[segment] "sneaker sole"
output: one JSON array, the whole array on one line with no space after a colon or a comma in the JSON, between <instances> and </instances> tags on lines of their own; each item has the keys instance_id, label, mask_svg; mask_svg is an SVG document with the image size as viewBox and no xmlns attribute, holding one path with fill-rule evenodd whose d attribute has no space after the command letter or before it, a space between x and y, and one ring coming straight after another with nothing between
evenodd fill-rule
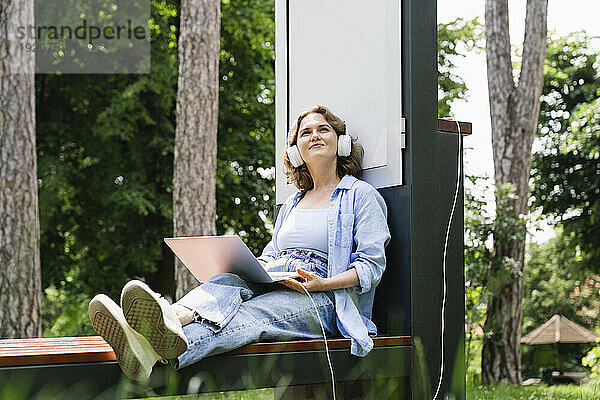
<instances>
[{"instance_id":1,"label":"sneaker sole","mask_svg":"<svg viewBox=\"0 0 600 400\"><path fill-rule=\"evenodd\" d=\"M124 374L131 379L139 381L148 379L156 359L152 354L152 349L144 349L143 344L136 340L135 333L128 332L129 328L117 305L107 295L98 295L90 301L88 312L93 326L96 332L113 348L118 362Z\"/></svg>"},{"instance_id":2,"label":"sneaker sole","mask_svg":"<svg viewBox=\"0 0 600 400\"><path fill-rule=\"evenodd\" d=\"M147 339L158 355L165 358L176 358L187 350L188 343L180 327L173 326L173 323L167 320L161 306L153 295L151 289L141 281L132 281L124 286L121 298L121 304L125 319L134 330L138 332Z\"/></svg>"}]
</instances>

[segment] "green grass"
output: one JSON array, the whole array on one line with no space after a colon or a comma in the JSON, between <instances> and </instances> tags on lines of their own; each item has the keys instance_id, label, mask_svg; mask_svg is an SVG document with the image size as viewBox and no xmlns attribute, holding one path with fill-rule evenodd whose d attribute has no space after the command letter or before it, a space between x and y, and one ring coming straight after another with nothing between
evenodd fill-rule
<instances>
[{"instance_id":1,"label":"green grass","mask_svg":"<svg viewBox=\"0 0 600 400\"><path fill-rule=\"evenodd\" d=\"M273 389L257 389L259 390L237 391L223 392L198 395L174 396L152 398L148 398L144 400L273 400Z\"/></svg>"},{"instance_id":2,"label":"green grass","mask_svg":"<svg viewBox=\"0 0 600 400\"><path fill-rule=\"evenodd\" d=\"M489 387L472 384L468 384L467 389L467 400L567 400L595 400L600 399L600 384L589 384L580 386L572 385L557 385L553 386L539 385L521 387L512 385L502 385L494 387Z\"/></svg>"},{"instance_id":3,"label":"green grass","mask_svg":"<svg viewBox=\"0 0 600 400\"><path fill-rule=\"evenodd\" d=\"M502 385L494 387L490 387L473 384L468 384L467 389L467 400L600 400L600 383L579 386L573 385L558 385L554 386L540 385L520 387L513 385ZM273 399L273 389L261 389L256 390L228 392L199 395L164 397L159 400L260 400ZM158 400L158 398L147 399L150 400Z\"/></svg>"}]
</instances>

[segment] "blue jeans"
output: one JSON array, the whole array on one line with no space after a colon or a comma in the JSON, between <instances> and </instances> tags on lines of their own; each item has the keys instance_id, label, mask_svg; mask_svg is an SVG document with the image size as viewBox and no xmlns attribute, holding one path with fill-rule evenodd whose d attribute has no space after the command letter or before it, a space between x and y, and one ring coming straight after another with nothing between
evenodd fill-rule
<instances>
[{"instance_id":1,"label":"blue jeans","mask_svg":"<svg viewBox=\"0 0 600 400\"><path fill-rule=\"evenodd\" d=\"M310 298L303 292L297 292L277 283L269 284L253 284L246 282L237 275L226 273L214 276L185 295L177 303L194 311L195 321L182 327L189 343L187 351L177 358L176 368L181 368L198 361L207 356L223 353L257 341L278 341L294 339L310 339L323 337L318 318ZM309 250L297 249L280 251L275 259L267 264L268 271L294 271L299 268L315 273L323 277L327 277L327 258L322 253ZM337 328L333 292L311 292L328 337L339 335Z\"/></svg>"}]
</instances>

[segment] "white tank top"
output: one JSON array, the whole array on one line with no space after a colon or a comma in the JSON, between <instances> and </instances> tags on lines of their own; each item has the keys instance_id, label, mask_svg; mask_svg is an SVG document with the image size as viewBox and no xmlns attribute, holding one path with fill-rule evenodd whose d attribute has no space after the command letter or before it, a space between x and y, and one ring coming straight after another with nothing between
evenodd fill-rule
<instances>
[{"instance_id":1,"label":"white tank top","mask_svg":"<svg viewBox=\"0 0 600 400\"><path fill-rule=\"evenodd\" d=\"M277 245L280 250L293 249L309 249L318 250L328 255L327 236L328 230L327 217L328 209L301 209L294 207L281 226L277 236Z\"/></svg>"}]
</instances>

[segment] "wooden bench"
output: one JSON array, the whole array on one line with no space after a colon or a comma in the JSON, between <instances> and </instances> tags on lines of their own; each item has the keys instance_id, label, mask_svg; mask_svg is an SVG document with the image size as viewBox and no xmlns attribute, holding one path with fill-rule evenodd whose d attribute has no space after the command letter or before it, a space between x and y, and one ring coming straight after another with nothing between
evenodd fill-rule
<instances>
[{"instance_id":1,"label":"wooden bench","mask_svg":"<svg viewBox=\"0 0 600 400\"><path fill-rule=\"evenodd\" d=\"M84 337L38 338L28 339L0 339L0 367L19 366L26 366L97 362L116 361L115 352L101 336L86 336ZM321 350L325 348L323 339L303 340L281 342L264 342L251 344L229 352L223 355L275 353L317 350ZM410 336L397 336L395 337L374 337L374 347L399 346L411 346ZM350 340L342 338L328 340L328 346L330 350L349 349Z\"/></svg>"},{"instance_id":2,"label":"wooden bench","mask_svg":"<svg viewBox=\"0 0 600 400\"><path fill-rule=\"evenodd\" d=\"M227 353L207 358L176 373L171 367L157 365L148 385L134 384L122 377L112 348L99 336L81 337L25 339L0 339L0 386L6 382L19 382L18 386L27 388L25 399L46 392L58 398L97 399L108 399L222 391L272 387L276 388L276 398L311 398L318 392L331 393L329 374L324 357L324 343L321 339L251 344ZM362 359L349 355L349 339L329 339L328 343L336 376L337 393L339 398L361 398L371 386L364 384L376 378L388 386L390 381L404 382L395 386L395 391L403 389L407 395L410 369L399 365L409 360L411 341L409 336L374 337L375 348L368 357ZM391 374L372 376L376 365L389 365ZM393 354L383 349L397 349Z\"/></svg>"}]
</instances>

